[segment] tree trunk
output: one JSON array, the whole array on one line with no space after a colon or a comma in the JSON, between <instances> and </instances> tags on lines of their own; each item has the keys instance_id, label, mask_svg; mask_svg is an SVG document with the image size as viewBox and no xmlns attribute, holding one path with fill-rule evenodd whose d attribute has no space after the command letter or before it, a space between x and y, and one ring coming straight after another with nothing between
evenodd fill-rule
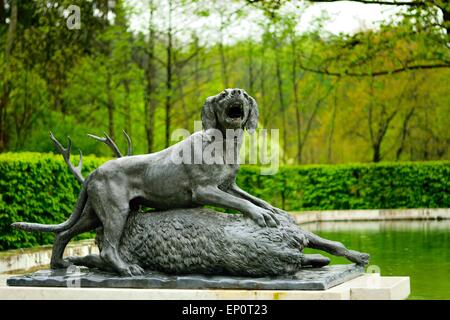
<instances>
[{"instance_id":1,"label":"tree trunk","mask_svg":"<svg viewBox=\"0 0 450 320\"><path fill-rule=\"evenodd\" d=\"M218 45L221 64L221 71L222 81L224 88L228 88L229 86L228 71L227 62L225 54L225 50L223 42L223 38L224 20L223 13L220 13L221 23L219 33L220 39Z\"/></svg>"},{"instance_id":2,"label":"tree trunk","mask_svg":"<svg viewBox=\"0 0 450 320\"><path fill-rule=\"evenodd\" d=\"M183 83L180 78L176 83L177 83L177 88L180 95L181 102L183 113L183 117L184 129L189 130L189 112L188 112L186 103L185 98L183 86ZM179 77L181 73L181 70L179 70Z\"/></svg>"},{"instance_id":3,"label":"tree trunk","mask_svg":"<svg viewBox=\"0 0 450 320\"><path fill-rule=\"evenodd\" d=\"M280 110L282 114L283 139L283 163L286 163L287 157L287 125L285 105L283 93L283 81L281 71L280 59L279 54L277 48L275 48L276 52L276 67L276 72L278 91L279 100L280 106Z\"/></svg>"},{"instance_id":4,"label":"tree trunk","mask_svg":"<svg viewBox=\"0 0 450 320\"><path fill-rule=\"evenodd\" d=\"M378 162L382 160L381 151L381 146L387 131L391 122L396 115L398 110L394 110L390 115L386 115L385 107L383 103L380 108L382 108L381 117L378 123L378 129L375 136L371 130L371 137L373 152L373 162ZM370 120L369 122L369 128L373 127ZM372 114L372 111L369 113Z\"/></svg>"},{"instance_id":5,"label":"tree trunk","mask_svg":"<svg viewBox=\"0 0 450 320\"><path fill-rule=\"evenodd\" d=\"M184 129L189 130L189 113L187 109L187 105L185 100L184 87L184 82L182 79L182 72L183 66L175 51L173 56L174 74L175 78L174 85L174 92L176 89L178 93L180 98L181 104L181 108L183 112L183 123Z\"/></svg>"},{"instance_id":6,"label":"tree trunk","mask_svg":"<svg viewBox=\"0 0 450 320\"><path fill-rule=\"evenodd\" d=\"M200 106L201 104L200 98L201 96L201 92L200 75L201 77L200 70L200 64L201 66L200 58L200 54L196 54L194 58L194 77L196 94L194 100L195 98L196 105ZM199 49L200 45L199 44L199 39L197 35L195 35L194 44L194 49L196 52L200 52Z\"/></svg>"},{"instance_id":7,"label":"tree trunk","mask_svg":"<svg viewBox=\"0 0 450 320\"><path fill-rule=\"evenodd\" d=\"M30 132L36 120L36 115L37 111L36 107L40 104L34 100L34 104L29 98L32 93L32 88L30 88L28 79L30 70L32 62L25 64L25 69L22 71L23 75L23 83L20 85L23 89L23 100L12 108L9 115L14 121L14 127L16 135L15 144L15 150L20 150L24 147Z\"/></svg>"},{"instance_id":8,"label":"tree trunk","mask_svg":"<svg viewBox=\"0 0 450 320\"><path fill-rule=\"evenodd\" d=\"M156 104L153 97L154 91L151 84L147 84L146 93L147 96L145 104L145 131L147 142L147 149L148 153L153 153L154 135L154 120L155 114Z\"/></svg>"},{"instance_id":9,"label":"tree trunk","mask_svg":"<svg viewBox=\"0 0 450 320\"><path fill-rule=\"evenodd\" d=\"M404 147L407 135L408 135L408 126L409 122L412 117L416 108L412 107L405 117L403 122L401 136L401 140L399 148L397 149L396 156L396 160L398 161L404 149Z\"/></svg>"},{"instance_id":10,"label":"tree trunk","mask_svg":"<svg viewBox=\"0 0 450 320\"><path fill-rule=\"evenodd\" d=\"M381 161L381 154L380 150L381 148L381 144L377 142L373 146L373 156L372 161L376 163Z\"/></svg>"},{"instance_id":11,"label":"tree trunk","mask_svg":"<svg viewBox=\"0 0 450 320\"><path fill-rule=\"evenodd\" d=\"M171 98L172 94L172 78L173 74L172 65L172 52L173 48L172 29L171 21L172 17L172 2L173 1L169 0L169 10L168 23L169 23L167 31L167 43L166 52L167 56L166 73L166 87L165 110L165 147L167 148L170 143L170 138L171 106L172 102Z\"/></svg>"},{"instance_id":12,"label":"tree trunk","mask_svg":"<svg viewBox=\"0 0 450 320\"><path fill-rule=\"evenodd\" d=\"M108 122L109 134L112 139L115 140L114 121L114 103L112 95L112 88L111 80L112 82L112 77L111 73L107 70L107 81L106 86L107 100L108 118Z\"/></svg>"},{"instance_id":13,"label":"tree trunk","mask_svg":"<svg viewBox=\"0 0 450 320\"><path fill-rule=\"evenodd\" d=\"M335 123L337 108L337 87L335 88L334 101L332 115L331 123L330 128L330 133L328 139L327 162L330 163L331 163L332 155L332 148L334 135Z\"/></svg>"},{"instance_id":14,"label":"tree trunk","mask_svg":"<svg viewBox=\"0 0 450 320\"><path fill-rule=\"evenodd\" d=\"M17 25L18 17L18 9L17 0L11 0L11 9L10 20L8 32L6 46L6 55L7 59L10 56L14 42L16 34Z\"/></svg>"},{"instance_id":15,"label":"tree trunk","mask_svg":"<svg viewBox=\"0 0 450 320\"><path fill-rule=\"evenodd\" d=\"M8 144L7 123L6 124L7 112L7 108L9 97L9 84L5 82L2 94L0 98L0 152L6 151Z\"/></svg>"},{"instance_id":16,"label":"tree trunk","mask_svg":"<svg viewBox=\"0 0 450 320\"><path fill-rule=\"evenodd\" d=\"M225 54L224 46L221 39L218 45L219 47L219 51L221 62L221 69L222 81L224 88L228 88L229 86L228 74L227 69L227 64Z\"/></svg>"},{"instance_id":17,"label":"tree trunk","mask_svg":"<svg viewBox=\"0 0 450 320\"><path fill-rule=\"evenodd\" d=\"M148 59L147 63L145 67L145 78L146 82L144 100L144 108L145 118L144 120L145 134L147 142L147 149L148 153L153 152L154 136L154 121L156 106L155 93L156 95L156 75L155 52L155 31L153 23L154 13L155 9L154 5L153 0L149 0L149 5L150 9L149 26L148 51Z\"/></svg>"},{"instance_id":18,"label":"tree trunk","mask_svg":"<svg viewBox=\"0 0 450 320\"><path fill-rule=\"evenodd\" d=\"M310 117L307 120L305 124L304 128L302 128L303 134L299 148L299 153L300 151L301 156L303 156L303 151L311 131L312 125L316 117L320 107L321 106L323 101L327 98L331 90L331 89L325 93L322 97L318 97L315 104L314 108L311 113ZM303 161L303 158L300 159Z\"/></svg>"},{"instance_id":19,"label":"tree trunk","mask_svg":"<svg viewBox=\"0 0 450 320\"><path fill-rule=\"evenodd\" d=\"M247 50L248 54L248 89L250 93L250 94L254 94L254 86L255 78L254 74L253 55L253 43L249 41L249 49Z\"/></svg>"},{"instance_id":20,"label":"tree trunk","mask_svg":"<svg viewBox=\"0 0 450 320\"><path fill-rule=\"evenodd\" d=\"M266 90L265 81L265 69L266 65L265 58L265 46L264 43L261 47L261 58L259 76L260 80L259 84L261 96L261 104L266 107L266 95L265 88ZM265 128L267 127L270 111L268 110L263 114L262 121L263 127Z\"/></svg>"},{"instance_id":21,"label":"tree trunk","mask_svg":"<svg viewBox=\"0 0 450 320\"><path fill-rule=\"evenodd\" d=\"M294 96L294 105L296 113L296 124L297 146L297 154L296 161L299 165L302 161L302 148L301 129L302 125L300 107L299 99L298 95L297 74L297 50L294 35L291 35L292 60L292 84L293 88L292 88Z\"/></svg>"},{"instance_id":22,"label":"tree trunk","mask_svg":"<svg viewBox=\"0 0 450 320\"><path fill-rule=\"evenodd\" d=\"M132 136L132 128L131 111L130 100L129 102L130 96L130 80L126 78L123 82L125 93L125 121L126 131L128 135Z\"/></svg>"}]
</instances>

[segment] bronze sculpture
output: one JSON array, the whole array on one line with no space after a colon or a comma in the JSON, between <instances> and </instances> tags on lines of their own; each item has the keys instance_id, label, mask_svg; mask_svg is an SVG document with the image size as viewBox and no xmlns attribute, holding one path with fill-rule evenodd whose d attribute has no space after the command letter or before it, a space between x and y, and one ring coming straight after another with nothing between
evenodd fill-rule
<instances>
[{"instance_id":1,"label":"bronze sculpture","mask_svg":"<svg viewBox=\"0 0 450 320\"><path fill-rule=\"evenodd\" d=\"M227 89L217 95L207 98L202 110L203 130L162 151L146 155L131 156L131 141L125 133L129 143L128 156L122 157L117 147L109 137L103 138L91 136L108 144L119 157L102 165L85 179L81 175L81 167L75 168L70 163L70 146L66 149L51 135L52 139L63 155L71 170L83 185L76 209L68 220L58 225L44 225L28 223L13 223L14 227L29 231L56 232L51 263L52 268L63 268L73 264L96 268L131 276L145 273L144 269L179 274L189 273L257 276L293 274L303 266L319 267L329 263L329 259L318 255L305 255L301 252L304 247L320 249L335 255L343 256L356 264L366 265L370 255L345 248L341 243L324 239L299 228L287 213L244 191L238 187L235 180L239 169L238 155L244 129L251 131L256 130L258 119L258 108L254 99L241 89ZM100 250L100 256L73 257L63 260L64 248L75 235L98 228L97 239ZM202 209L202 205L212 205L240 211L241 215L230 215ZM212 162L201 153L211 146L215 146ZM153 208L158 212L141 213L138 208L142 205Z\"/></svg>"}]
</instances>

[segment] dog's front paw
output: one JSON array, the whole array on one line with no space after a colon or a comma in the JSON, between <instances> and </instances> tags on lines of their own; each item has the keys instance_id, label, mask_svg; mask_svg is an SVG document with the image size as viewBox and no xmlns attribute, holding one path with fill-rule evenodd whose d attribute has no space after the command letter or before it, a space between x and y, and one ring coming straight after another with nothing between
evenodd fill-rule
<instances>
[{"instance_id":1,"label":"dog's front paw","mask_svg":"<svg viewBox=\"0 0 450 320\"><path fill-rule=\"evenodd\" d=\"M266 202L262 202L259 206L265 209L270 211L275 214L286 214L286 212L281 209L278 208L273 206Z\"/></svg>"},{"instance_id":2,"label":"dog's front paw","mask_svg":"<svg viewBox=\"0 0 450 320\"><path fill-rule=\"evenodd\" d=\"M261 207L262 208L268 210L275 214L280 214L284 213L283 210L280 209L273 206L266 202L263 202L257 205Z\"/></svg>"},{"instance_id":3,"label":"dog's front paw","mask_svg":"<svg viewBox=\"0 0 450 320\"><path fill-rule=\"evenodd\" d=\"M280 224L279 223L278 219L276 218L274 213L270 210L258 207L256 207L256 209L249 213L250 218L256 222L259 226L264 227L275 227Z\"/></svg>"},{"instance_id":4,"label":"dog's front paw","mask_svg":"<svg viewBox=\"0 0 450 320\"><path fill-rule=\"evenodd\" d=\"M287 214L284 210L271 206L271 209L270 209L273 213L281 215Z\"/></svg>"}]
</instances>

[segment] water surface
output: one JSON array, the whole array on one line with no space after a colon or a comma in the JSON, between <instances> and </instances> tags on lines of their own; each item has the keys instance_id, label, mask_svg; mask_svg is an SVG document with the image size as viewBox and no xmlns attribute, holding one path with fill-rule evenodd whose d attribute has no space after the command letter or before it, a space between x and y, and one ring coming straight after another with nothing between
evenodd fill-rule
<instances>
[{"instance_id":1,"label":"water surface","mask_svg":"<svg viewBox=\"0 0 450 320\"><path fill-rule=\"evenodd\" d=\"M450 299L450 220L440 221L381 221L359 222L323 222L306 224L301 227L325 238L340 241L349 248L370 253L371 257L369 265L373 268L379 267L382 276L409 276L411 283L411 292L410 299ZM348 263L347 259L332 256L332 263ZM305 253L318 252L306 248Z\"/></svg>"}]
</instances>

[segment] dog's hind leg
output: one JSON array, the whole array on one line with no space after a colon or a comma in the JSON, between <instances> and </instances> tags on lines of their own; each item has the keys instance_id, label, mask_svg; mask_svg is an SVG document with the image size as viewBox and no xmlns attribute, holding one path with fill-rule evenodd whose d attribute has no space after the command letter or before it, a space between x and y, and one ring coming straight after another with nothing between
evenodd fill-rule
<instances>
[{"instance_id":1,"label":"dog's hind leg","mask_svg":"<svg viewBox=\"0 0 450 320\"><path fill-rule=\"evenodd\" d=\"M92 210L88 202L85 207L84 211L77 223L70 228L66 230L56 234L53 247L51 260L50 265L52 269L65 268L69 266L70 262L63 259L63 254L66 247L69 241L74 237L82 233L95 229L100 223L94 212Z\"/></svg>"},{"instance_id":2,"label":"dog's hind leg","mask_svg":"<svg viewBox=\"0 0 450 320\"><path fill-rule=\"evenodd\" d=\"M342 256L346 258L351 261L361 265L367 265L370 256L366 253L362 253L357 251L347 249L342 243L335 241L328 240L320 237L310 232L303 230L304 233L308 240L307 247L322 250L327 252L336 256Z\"/></svg>"},{"instance_id":3,"label":"dog's hind leg","mask_svg":"<svg viewBox=\"0 0 450 320\"><path fill-rule=\"evenodd\" d=\"M140 266L126 263L120 256L118 251L120 239L127 220L128 212L127 210L125 215L122 210L122 214L119 212L110 216L109 219L103 222L103 246L100 255L103 261L120 274L128 276L141 275L145 272ZM114 217L114 219L110 218Z\"/></svg>"},{"instance_id":4,"label":"dog's hind leg","mask_svg":"<svg viewBox=\"0 0 450 320\"><path fill-rule=\"evenodd\" d=\"M105 189L101 184L90 195L94 209L103 226L103 234L102 249L100 253L100 256L104 263L108 265L120 274L129 276L136 275L142 275L145 271L137 265L126 263L120 256L118 250L121 237L127 221L128 216L130 211L129 206L129 201L127 201L123 198L121 199L118 197L112 198L109 194L105 193ZM124 191L118 191L113 194L119 194Z\"/></svg>"}]
</instances>

